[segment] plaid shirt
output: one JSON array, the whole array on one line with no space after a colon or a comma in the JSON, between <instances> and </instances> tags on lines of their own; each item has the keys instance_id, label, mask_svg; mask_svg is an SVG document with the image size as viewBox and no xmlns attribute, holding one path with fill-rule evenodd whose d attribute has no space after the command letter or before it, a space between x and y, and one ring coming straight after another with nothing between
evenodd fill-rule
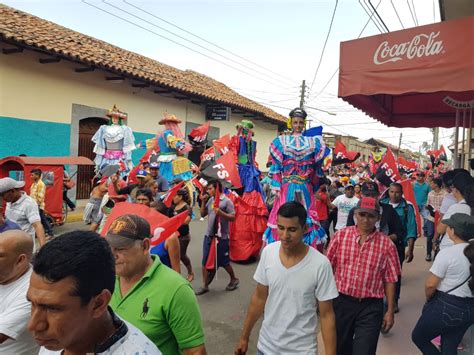
<instances>
[{"instance_id":1,"label":"plaid shirt","mask_svg":"<svg viewBox=\"0 0 474 355\"><path fill-rule=\"evenodd\" d=\"M41 179L36 182L32 183L30 189L30 195L36 202L40 209L44 210L45 208L45 199L46 187L42 180Z\"/></svg>"},{"instance_id":2,"label":"plaid shirt","mask_svg":"<svg viewBox=\"0 0 474 355\"><path fill-rule=\"evenodd\" d=\"M433 190L429 192L428 196L427 205L432 205L435 211L439 211L444 197L446 194L445 190L441 189L439 193L437 193ZM433 222L434 222L434 218L430 215L428 215L427 219Z\"/></svg>"},{"instance_id":3,"label":"plaid shirt","mask_svg":"<svg viewBox=\"0 0 474 355\"><path fill-rule=\"evenodd\" d=\"M387 236L376 229L373 233L369 234L365 242L361 245L359 244L360 236L356 226L352 226L343 229L337 232L331 240L329 247L327 251L327 256L333 268L337 287L339 292L346 295L357 298L383 298L385 293L384 288L384 283L395 283L401 273L401 268L395 245Z\"/></svg>"}]
</instances>

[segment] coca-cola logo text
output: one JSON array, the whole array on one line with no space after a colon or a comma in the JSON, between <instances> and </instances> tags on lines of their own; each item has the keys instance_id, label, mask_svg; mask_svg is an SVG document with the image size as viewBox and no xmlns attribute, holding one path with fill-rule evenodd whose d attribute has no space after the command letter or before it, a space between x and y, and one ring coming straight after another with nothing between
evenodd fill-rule
<instances>
[{"instance_id":1,"label":"coca-cola logo text","mask_svg":"<svg viewBox=\"0 0 474 355\"><path fill-rule=\"evenodd\" d=\"M397 44L389 45L388 41L382 42L375 51L373 59L374 64L379 65L391 62L396 62L405 58L410 60L416 57L419 58L426 56L426 57L439 54L443 51L443 41L441 40L436 41L436 39L439 35L440 31L436 32L432 32L428 35L423 33L415 36L410 41Z\"/></svg>"}]
</instances>

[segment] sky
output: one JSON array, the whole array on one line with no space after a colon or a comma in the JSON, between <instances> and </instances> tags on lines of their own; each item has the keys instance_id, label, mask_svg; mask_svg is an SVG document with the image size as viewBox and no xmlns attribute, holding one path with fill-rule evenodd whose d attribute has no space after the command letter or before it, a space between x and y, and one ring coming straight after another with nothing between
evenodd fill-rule
<instances>
[{"instance_id":1,"label":"sky","mask_svg":"<svg viewBox=\"0 0 474 355\"><path fill-rule=\"evenodd\" d=\"M339 46L342 41L379 34L384 30L381 24L376 25L374 16L370 20L370 3L376 7L387 28L392 31L440 21L438 0L239 0L157 0L151 1L129 0L37 0L31 1L1 0L7 5L132 51L139 53L182 70L190 69L207 75L225 84L248 98L263 104L286 116L291 109L298 106L302 80L306 81L307 88L305 102L313 126L323 124L325 132L355 136L362 140L374 137L397 145L402 131L402 147L418 151L423 142L432 143L432 135L429 129L398 129L385 126L337 98L337 72L339 61ZM440 129L440 143L447 147L451 142L452 129ZM334 17L330 31L327 37L333 13Z\"/></svg>"}]
</instances>

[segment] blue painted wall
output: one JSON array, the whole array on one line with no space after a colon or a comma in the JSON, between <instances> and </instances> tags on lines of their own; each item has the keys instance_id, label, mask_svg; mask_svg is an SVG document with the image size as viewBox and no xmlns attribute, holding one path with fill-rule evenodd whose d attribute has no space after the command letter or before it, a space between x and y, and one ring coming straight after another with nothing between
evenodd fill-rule
<instances>
[{"instance_id":1,"label":"blue painted wall","mask_svg":"<svg viewBox=\"0 0 474 355\"><path fill-rule=\"evenodd\" d=\"M70 124L48 122L22 119L0 116L0 158L7 156L16 156L20 154L25 154L29 156L70 156ZM140 142L154 137L156 135L146 133L134 132L135 140L137 144ZM136 149L132 154L134 164L137 164L139 160L145 152L145 149Z\"/></svg>"},{"instance_id":2,"label":"blue painted wall","mask_svg":"<svg viewBox=\"0 0 474 355\"><path fill-rule=\"evenodd\" d=\"M19 119L0 116L0 157L11 156L15 156L21 154L25 154L29 156L69 156L70 150L70 125L68 124Z\"/></svg>"}]
</instances>

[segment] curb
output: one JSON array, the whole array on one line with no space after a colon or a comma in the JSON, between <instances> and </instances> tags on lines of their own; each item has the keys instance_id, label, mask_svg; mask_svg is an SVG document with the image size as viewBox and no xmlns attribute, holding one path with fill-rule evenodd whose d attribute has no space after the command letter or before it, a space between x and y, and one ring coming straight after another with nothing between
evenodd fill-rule
<instances>
[{"instance_id":1,"label":"curb","mask_svg":"<svg viewBox=\"0 0 474 355\"><path fill-rule=\"evenodd\" d=\"M68 215L65 223L69 223L82 221L83 216L82 213L69 213Z\"/></svg>"}]
</instances>

